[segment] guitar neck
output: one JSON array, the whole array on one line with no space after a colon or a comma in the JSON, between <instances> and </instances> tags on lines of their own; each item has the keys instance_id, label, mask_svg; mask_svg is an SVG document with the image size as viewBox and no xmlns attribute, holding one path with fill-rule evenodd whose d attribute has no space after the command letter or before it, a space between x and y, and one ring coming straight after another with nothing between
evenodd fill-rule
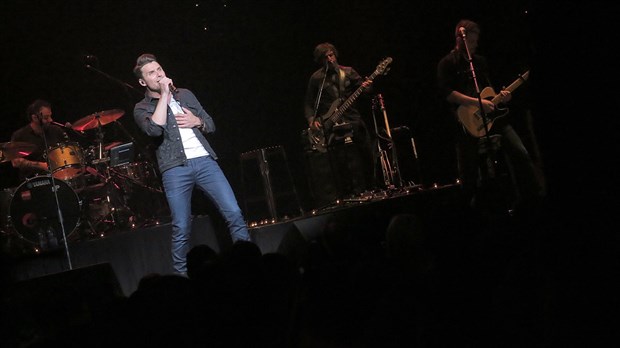
<instances>
[{"instance_id":1,"label":"guitar neck","mask_svg":"<svg viewBox=\"0 0 620 348\"><path fill-rule=\"evenodd\" d=\"M341 105L337 105L337 100L332 105L332 107L337 106L332 115L327 118L326 123L336 123L344 113L353 103L364 90L363 83L362 86L359 86ZM386 72L386 68L392 61L392 57L387 57L379 64L375 70L366 80L369 81L373 81L377 76ZM331 112L331 107L329 112Z\"/></svg>"},{"instance_id":2,"label":"guitar neck","mask_svg":"<svg viewBox=\"0 0 620 348\"><path fill-rule=\"evenodd\" d=\"M356 89L356 91L349 96L337 109L329 120L332 122L336 122L343 114L355 101L363 91L365 87L361 86ZM376 70L367 80L372 81L377 76L378 72Z\"/></svg>"},{"instance_id":3,"label":"guitar neck","mask_svg":"<svg viewBox=\"0 0 620 348\"><path fill-rule=\"evenodd\" d=\"M515 90L520 86L526 81L529 75L529 71L526 72L526 73L520 76L512 83L507 87L503 89L508 91L511 93ZM493 104L497 105L500 101L501 97L501 94L497 94L492 100Z\"/></svg>"},{"instance_id":4,"label":"guitar neck","mask_svg":"<svg viewBox=\"0 0 620 348\"><path fill-rule=\"evenodd\" d=\"M334 114L332 118L334 119L331 121L335 121L340 118L344 112L348 109L361 94L363 90L363 87L359 87L356 91L347 98L340 106Z\"/></svg>"}]
</instances>

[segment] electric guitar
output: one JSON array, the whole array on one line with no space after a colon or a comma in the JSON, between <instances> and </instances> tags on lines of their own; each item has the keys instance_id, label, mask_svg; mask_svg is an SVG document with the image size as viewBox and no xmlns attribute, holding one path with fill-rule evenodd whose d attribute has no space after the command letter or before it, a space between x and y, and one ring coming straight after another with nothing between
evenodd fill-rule
<instances>
[{"instance_id":1,"label":"electric guitar","mask_svg":"<svg viewBox=\"0 0 620 348\"><path fill-rule=\"evenodd\" d=\"M468 105L470 106L460 105L457 110L457 116L459 121L467 131L471 135L479 138L485 136L486 132L483 117L478 106ZM492 101L496 108L494 112L486 115L487 130L491 128L495 120L508 114L508 109L497 109L497 105L500 103L501 95L496 93L491 87L486 87L482 90L480 95L482 99L487 99ZM529 70L517 78L513 83L504 89L512 93L515 90L524 82L529 78Z\"/></svg>"},{"instance_id":2,"label":"electric guitar","mask_svg":"<svg viewBox=\"0 0 620 348\"><path fill-rule=\"evenodd\" d=\"M324 153L327 151L327 143L325 133L327 133L335 127L339 127L342 116L347 109L351 106L363 91L365 87L361 86L343 102L341 97L334 101L327 112L318 118L322 126L316 129L313 127L309 127L307 131L308 137L312 148ZM380 62L373 73L366 79L371 81L375 79L378 75L382 75L386 73L387 67L392 61L392 57L387 57Z\"/></svg>"}]
</instances>

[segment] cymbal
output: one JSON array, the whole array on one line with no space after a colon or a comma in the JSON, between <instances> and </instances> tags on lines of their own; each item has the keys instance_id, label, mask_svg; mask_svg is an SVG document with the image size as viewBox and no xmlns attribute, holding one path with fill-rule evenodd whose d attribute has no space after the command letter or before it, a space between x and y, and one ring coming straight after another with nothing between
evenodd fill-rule
<instances>
[{"instance_id":1,"label":"cymbal","mask_svg":"<svg viewBox=\"0 0 620 348\"><path fill-rule=\"evenodd\" d=\"M10 161L12 159L24 157L29 155L36 149L36 145L30 143L22 142L5 142L0 144L0 162Z\"/></svg>"},{"instance_id":2,"label":"cymbal","mask_svg":"<svg viewBox=\"0 0 620 348\"><path fill-rule=\"evenodd\" d=\"M100 125L102 126L115 121L124 115L124 111L119 109L108 110L94 113L95 114L88 115L72 123L72 129L79 131L83 131L92 129L96 128Z\"/></svg>"}]
</instances>

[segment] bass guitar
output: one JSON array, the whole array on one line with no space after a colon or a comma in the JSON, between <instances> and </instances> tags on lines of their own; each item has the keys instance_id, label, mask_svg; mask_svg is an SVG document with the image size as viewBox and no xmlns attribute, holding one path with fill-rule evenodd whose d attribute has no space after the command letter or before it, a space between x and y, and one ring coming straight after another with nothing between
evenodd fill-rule
<instances>
[{"instance_id":1,"label":"bass guitar","mask_svg":"<svg viewBox=\"0 0 620 348\"><path fill-rule=\"evenodd\" d=\"M487 128L485 129L484 120L479 107L470 105L469 106L463 105L459 106L457 110L457 118L470 135L480 138L486 135L486 129L491 129L492 125L495 120L508 114L508 109L498 109L497 106L500 102L500 94L496 94L492 87L485 87L480 94L481 98L490 100L494 104L496 108L494 112L486 115L486 120ZM519 87L524 82L529 78L529 71L527 71L521 75L511 84L505 89L511 93Z\"/></svg>"},{"instance_id":2,"label":"bass guitar","mask_svg":"<svg viewBox=\"0 0 620 348\"><path fill-rule=\"evenodd\" d=\"M334 101L327 112L318 118L321 123L321 127L316 128L312 127L308 128L307 132L310 143L312 147L320 152L325 153L328 145L325 134L334 128L339 126L342 120L342 116L347 109L351 106L363 91L365 87L361 86L344 101L341 98ZM392 62L392 57L387 57L380 62L374 72L366 79L372 81L379 75L386 74L388 65Z\"/></svg>"}]
</instances>

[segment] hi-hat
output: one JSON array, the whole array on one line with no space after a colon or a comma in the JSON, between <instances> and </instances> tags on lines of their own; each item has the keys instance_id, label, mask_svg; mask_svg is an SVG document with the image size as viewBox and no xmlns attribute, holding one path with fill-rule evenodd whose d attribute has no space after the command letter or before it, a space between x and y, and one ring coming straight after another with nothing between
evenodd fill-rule
<instances>
[{"instance_id":1,"label":"hi-hat","mask_svg":"<svg viewBox=\"0 0 620 348\"><path fill-rule=\"evenodd\" d=\"M36 145L30 143L22 142L5 142L0 144L0 162L10 161L12 159L24 157L29 155L36 149Z\"/></svg>"},{"instance_id":2,"label":"hi-hat","mask_svg":"<svg viewBox=\"0 0 620 348\"><path fill-rule=\"evenodd\" d=\"M115 121L124 115L124 111L119 109L108 110L94 113L95 114L88 115L72 123L72 129L79 131L83 131L92 129L96 128L100 125L102 126Z\"/></svg>"}]
</instances>

